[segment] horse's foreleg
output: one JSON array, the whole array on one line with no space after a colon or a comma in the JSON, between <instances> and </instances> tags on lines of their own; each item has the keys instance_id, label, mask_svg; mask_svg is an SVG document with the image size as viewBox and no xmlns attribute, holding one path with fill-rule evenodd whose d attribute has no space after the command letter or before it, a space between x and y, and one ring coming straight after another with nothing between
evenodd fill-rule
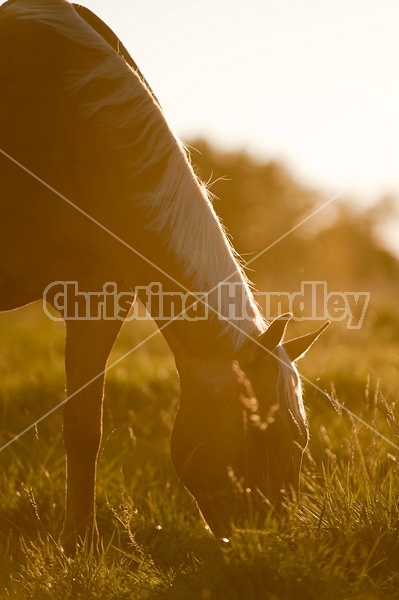
<instances>
[{"instance_id":1,"label":"horse's foreleg","mask_svg":"<svg viewBox=\"0 0 399 600\"><path fill-rule=\"evenodd\" d=\"M60 541L67 552L73 552L78 542L85 542L95 546L97 542L97 531L95 515L95 493L96 465L102 434L102 410L104 379L104 372L109 354L122 325L122 321L66 321L66 357L67 402L64 408L64 424L63 429L67 460L66 504L64 525Z\"/></svg>"}]
</instances>

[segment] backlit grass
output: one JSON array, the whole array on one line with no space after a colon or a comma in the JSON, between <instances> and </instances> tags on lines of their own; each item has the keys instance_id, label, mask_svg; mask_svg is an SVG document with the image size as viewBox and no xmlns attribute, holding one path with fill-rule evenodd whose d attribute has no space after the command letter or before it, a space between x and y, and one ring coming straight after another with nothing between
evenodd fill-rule
<instances>
[{"instance_id":1,"label":"backlit grass","mask_svg":"<svg viewBox=\"0 0 399 600\"><path fill-rule=\"evenodd\" d=\"M399 598L399 530L397 454L398 434L398 415L394 402L398 370L390 344L365 350L365 345L336 354L336 345L326 342L304 360L300 370L320 387L334 394L338 402L332 404L310 385L305 385L312 439L304 463L301 501L290 505L283 521L270 514L261 528L249 522L245 528L234 531L229 544L219 544L206 531L194 503L175 476L169 457L169 437L178 401L178 383L172 356L159 334L109 370L107 378L104 435L98 474L98 518L104 552L99 560L81 550L74 561L67 558L57 542L63 519L64 465L60 410L54 413L0 454L0 597L22 599L104 599L242 600L322 600ZM39 307L29 307L17 313L0 316L0 437L2 445L64 399L63 350L63 325L54 324L42 315ZM115 362L154 330L150 323L125 327L109 362ZM341 402L371 426L372 430L340 408ZM378 354L380 362L372 360Z\"/></svg>"}]
</instances>

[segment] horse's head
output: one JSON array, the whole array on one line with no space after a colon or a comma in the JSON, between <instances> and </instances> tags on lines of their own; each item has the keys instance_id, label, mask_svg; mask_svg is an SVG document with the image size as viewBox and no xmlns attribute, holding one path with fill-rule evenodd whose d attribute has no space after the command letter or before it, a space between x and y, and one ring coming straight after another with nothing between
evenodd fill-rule
<instances>
[{"instance_id":1,"label":"horse's head","mask_svg":"<svg viewBox=\"0 0 399 600\"><path fill-rule=\"evenodd\" d=\"M180 369L181 385L181 400L172 435L172 458L177 474L195 498L207 523L217 536L226 536L230 523L243 523L251 511L279 504L286 493L295 493L298 489L302 454L307 444L308 434L299 376L294 364L307 350L325 328L327 323L315 332L285 343L283 337L289 315L284 315L271 323L267 331L254 341L248 340L233 360L189 361Z\"/></svg>"}]
</instances>

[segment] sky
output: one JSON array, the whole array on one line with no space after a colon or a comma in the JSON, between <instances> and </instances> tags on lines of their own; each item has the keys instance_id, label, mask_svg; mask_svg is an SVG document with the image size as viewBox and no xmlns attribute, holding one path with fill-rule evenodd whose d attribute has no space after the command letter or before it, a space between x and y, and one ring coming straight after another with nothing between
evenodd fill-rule
<instances>
[{"instance_id":1,"label":"sky","mask_svg":"<svg viewBox=\"0 0 399 600\"><path fill-rule=\"evenodd\" d=\"M399 206L399 0L80 0L111 26L126 46L156 94L172 127L185 142L201 135L223 149L244 149L262 159L282 160L301 182L332 195L349 187L347 194L366 204L385 195L395 195Z\"/></svg>"},{"instance_id":2,"label":"sky","mask_svg":"<svg viewBox=\"0 0 399 600\"><path fill-rule=\"evenodd\" d=\"M350 185L352 194L366 201L387 194L399 194L399 0L393 0L113 0L85 0L85 4L105 20L124 42L157 95L172 126L185 141L201 134L223 148L244 148L257 156L282 160L305 182L334 193Z\"/></svg>"}]
</instances>

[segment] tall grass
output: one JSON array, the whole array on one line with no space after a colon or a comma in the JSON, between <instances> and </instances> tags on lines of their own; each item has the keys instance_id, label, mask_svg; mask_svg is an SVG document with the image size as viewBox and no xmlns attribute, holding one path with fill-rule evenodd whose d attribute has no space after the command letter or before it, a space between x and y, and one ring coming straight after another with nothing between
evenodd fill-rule
<instances>
[{"instance_id":1,"label":"tall grass","mask_svg":"<svg viewBox=\"0 0 399 600\"><path fill-rule=\"evenodd\" d=\"M310 409L311 442L304 461L301 499L288 505L284 519L269 513L261 527L249 522L246 527L234 530L229 542L217 542L208 534L193 502L175 476L169 457L169 437L178 400L178 387L172 357L158 336L109 371L106 390L105 429L98 474L98 517L104 549L99 559L81 549L73 561L65 556L57 541L62 524L64 467L60 412L56 412L0 454L0 598L37 599L96 599L251 600L326 600L399 598L399 527L397 462L398 416L392 393L388 395L373 373L347 386L346 364L337 362L334 373L325 371L317 384L335 394L336 402L331 404L309 385L305 395ZM63 328L44 320L34 307L15 315L1 316L0 365L0 439L4 443L63 399ZM145 330L125 329L110 362L123 355L151 330L149 324ZM341 408L341 402L361 418L361 422Z\"/></svg>"}]
</instances>

